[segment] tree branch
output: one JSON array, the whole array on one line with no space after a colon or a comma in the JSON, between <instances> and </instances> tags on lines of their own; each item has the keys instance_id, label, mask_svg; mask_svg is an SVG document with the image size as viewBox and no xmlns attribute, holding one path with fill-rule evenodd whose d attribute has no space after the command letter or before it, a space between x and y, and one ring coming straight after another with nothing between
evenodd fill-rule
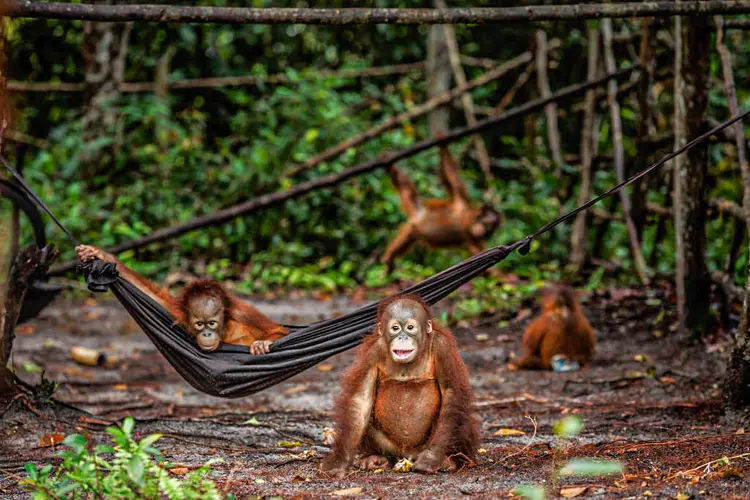
<instances>
[{"instance_id":1,"label":"tree branch","mask_svg":"<svg viewBox=\"0 0 750 500\"><path fill-rule=\"evenodd\" d=\"M265 85L274 85L290 83L289 77L284 73L265 76L247 75L199 78L168 81L165 87L169 90L182 90L208 88L218 88ZM418 62L360 69L328 70L319 70L303 75L302 79L327 78L358 78L382 76L386 76L424 70L424 62ZM9 81L7 91L14 92L81 92L85 90L85 84L81 83L55 82L33 82ZM119 91L125 93L152 92L155 87L153 82L123 82L119 87Z\"/></svg>"},{"instance_id":2,"label":"tree branch","mask_svg":"<svg viewBox=\"0 0 750 500\"><path fill-rule=\"evenodd\" d=\"M0 14L13 18L23 17L111 22L143 21L148 22L175 23L272 24L310 24L333 25L366 24L494 24L513 22L546 21L568 21L590 19L636 17L729 14L750 13L750 2L743 0L720 0L675 2L671 1L655 1L603 4L545 5L491 8L414 9L356 8L257 8L201 7L171 5L119 5L81 4L57 2L42 2L30 0L6 0Z\"/></svg>"},{"instance_id":3,"label":"tree branch","mask_svg":"<svg viewBox=\"0 0 750 500\"><path fill-rule=\"evenodd\" d=\"M386 120L357 136L342 142L310 158L302 164L289 171L286 175L291 177L308 170L343 153L348 149L364 143L395 128L404 122L426 114L440 106L450 102L467 92L500 78L511 71L530 61L532 57L531 52L526 52L503 63L479 77L470 81L464 85L453 88L449 92L433 98L411 109ZM559 40L554 40L555 46L559 46ZM554 44L550 42L550 48Z\"/></svg>"}]
</instances>

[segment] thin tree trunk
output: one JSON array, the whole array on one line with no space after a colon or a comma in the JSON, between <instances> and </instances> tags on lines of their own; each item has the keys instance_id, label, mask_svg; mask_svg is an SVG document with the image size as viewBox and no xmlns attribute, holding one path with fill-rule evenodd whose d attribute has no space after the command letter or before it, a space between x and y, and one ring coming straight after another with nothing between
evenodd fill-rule
<instances>
[{"instance_id":1,"label":"thin tree trunk","mask_svg":"<svg viewBox=\"0 0 750 500\"><path fill-rule=\"evenodd\" d=\"M99 23L87 21L84 25L84 36L83 49L85 64L85 75L84 112L82 120L82 136L84 147L81 153L81 159L86 177L90 179L112 159L112 147L94 146L97 139L113 135L118 115L113 105L120 96L119 88L123 79L123 71L120 54L122 49L122 37L125 25L118 23ZM113 0L106 0L107 4L111 5Z\"/></svg>"},{"instance_id":2,"label":"thin tree trunk","mask_svg":"<svg viewBox=\"0 0 750 500\"><path fill-rule=\"evenodd\" d=\"M651 86L654 79L655 69L655 29L653 20L645 18L642 22L639 56L640 63L643 68L639 76L637 90L638 119L637 132L637 152L634 163L634 171L647 165L652 150L650 140L655 133L651 111L654 100ZM639 240L642 238L643 230L645 226L647 213L646 206L647 180L643 179L633 184L632 191L632 216Z\"/></svg>"},{"instance_id":3,"label":"thin tree trunk","mask_svg":"<svg viewBox=\"0 0 750 500\"><path fill-rule=\"evenodd\" d=\"M617 82L608 82L608 94L613 134L614 161L618 182L625 181L625 164L622 128L619 103L617 101ZM628 232L635 269L643 285L649 282L646 265L635 226L632 219L630 201L627 193L625 189L619 192L624 217ZM613 31L611 19L602 19L601 25L603 41L605 65L608 72L616 70L617 67L612 46Z\"/></svg>"},{"instance_id":4,"label":"thin tree trunk","mask_svg":"<svg viewBox=\"0 0 750 500\"><path fill-rule=\"evenodd\" d=\"M426 70L427 88L427 96L428 100L444 94L449 91L451 79L450 63L445 35L445 31L442 26L432 26L429 31L428 42L428 54ZM428 126L430 134L434 135L449 128L449 116L450 110L448 106L443 105L433 110L428 114Z\"/></svg>"},{"instance_id":5,"label":"thin tree trunk","mask_svg":"<svg viewBox=\"0 0 750 500\"><path fill-rule=\"evenodd\" d=\"M710 318L710 293L712 281L705 262L705 225L707 206L705 191L705 180L707 176L707 145L700 145L679 158L674 164L674 202L676 245L677 255L676 285L678 304L678 315L681 335L686 336L689 330L700 336L708 329ZM675 18L676 67L675 72L675 147L681 147L688 138L698 136L705 128L707 105L707 87L709 71L709 43L710 25L707 19L697 17Z\"/></svg>"},{"instance_id":6,"label":"thin tree trunk","mask_svg":"<svg viewBox=\"0 0 750 500\"><path fill-rule=\"evenodd\" d=\"M466 85L467 81L465 73L462 66L460 53L455 34L454 26L447 24L443 26L446 45L454 78L457 86L461 86ZM486 179L490 179L493 177L490 168L490 158L484 141L481 135L477 134L472 137L474 144L479 164ZM473 100L470 93L466 93L461 96L463 109L466 121L469 126L475 125L477 121L474 109ZM434 0L435 7L443 9L446 8L444 0Z\"/></svg>"},{"instance_id":7,"label":"thin tree trunk","mask_svg":"<svg viewBox=\"0 0 750 500\"><path fill-rule=\"evenodd\" d=\"M594 130L596 110L596 90L588 90L585 96L584 114L580 148L581 180L577 204L580 206L591 198L592 186L592 170L594 151ZM584 210L576 216L572 231L571 250L569 261L574 270L579 271L585 262L587 225L587 214ZM593 80L597 77L599 57L599 32L591 22L588 27L588 37L587 80Z\"/></svg>"},{"instance_id":8,"label":"thin tree trunk","mask_svg":"<svg viewBox=\"0 0 750 500\"><path fill-rule=\"evenodd\" d=\"M15 377L9 366L15 334L15 327L29 283L34 279L43 276L57 255L57 251L51 245L41 249L31 247L24 249L16 258L10 272L7 282L0 285L0 338L0 401L7 402L16 391Z\"/></svg>"},{"instance_id":9,"label":"thin tree trunk","mask_svg":"<svg viewBox=\"0 0 750 500\"><path fill-rule=\"evenodd\" d=\"M727 407L735 409L750 407L750 334L748 330L750 319L750 263L745 286L745 296L743 300L739 326L734 336L724 384L724 402ZM721 57L725 85L730 113L734 115L740 112L735 86L732 65L732 57L723 40L723 20L717 16L717 48ZM740 165L743 185L743 205L748 233L750 235L750 165L748 161L745 140L744 126L742 122L737 122L734 126L738 161Z\"/></svg>"},{"instance_id":10,"label":"thin tree trunk","mask_svg":"<svg viewBox=\"0 0 750 500\"><path fill-rule=\"evenodd\" d=\"M557 104L551 103L545 107L545 118L548 144L555 167L555 175L560 176L562 172L563 159L562 155L557 113ZM538 30L535 34L536 73L538 90L542 98L545 98L552 94L549 82L548 73L548 61L547 38L546 33L542 30Z\"/></svg>"}]
</instances>

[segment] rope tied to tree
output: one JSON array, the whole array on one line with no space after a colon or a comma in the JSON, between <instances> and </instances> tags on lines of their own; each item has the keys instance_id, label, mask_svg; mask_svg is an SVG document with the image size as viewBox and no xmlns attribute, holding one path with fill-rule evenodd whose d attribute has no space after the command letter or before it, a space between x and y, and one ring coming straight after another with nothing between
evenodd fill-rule
<instances>
[{"instance_id":1,"label":"rope tied to tree","mask_svg":"<svg viewBox=\"0 0 750 500\"><path fill-rule=\"evenodd\" d=\"M90 291L101 292L110 289L162 354L186 381L198 390L214 396L233 398L246 396L276 384L315 365L334 355L357 346L376 324L378 303L372 303L342 316L303 326L291 327L289 335L273 343L268 354L252 356L244 346L222 344L215 352L204 352L195 344L186 331L171 314L135 286L120 276L115 264L95 260L80 263L77 270L85 276ZM461 262L402 291L399 295L412 294L420 296L426 303L432 305L503 260L515 250L524 255L528 253L532 241L600 201L611 196L681 154L697 146L719 131L746 117L750 110L732 117L643 170L582 205L546 224L533 233L507 246L503 245L488 249ZM2 162L29 195L53 220L74 244L79 244L9 163L0 155Z\"/></svg>"}]
</instances>

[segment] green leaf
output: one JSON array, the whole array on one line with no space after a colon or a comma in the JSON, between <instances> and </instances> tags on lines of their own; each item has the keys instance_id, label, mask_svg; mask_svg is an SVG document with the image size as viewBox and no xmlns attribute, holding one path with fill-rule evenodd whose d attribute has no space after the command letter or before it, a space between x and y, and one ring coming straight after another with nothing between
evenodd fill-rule
<instances>
[{"instance_id":1,"label":"green leaf","mask_svg":"<svg viewBox=\"0 0 750 500\"><path fill-rule=\"evenodd\" d=\"M72 448L77 452L79 452L84 449L87 445L87 440L83 435L77 434L71 434L64 439L63 444Z\"/></svg>"},{"instance_id":2,"label":"green leaf","mask_svg":"<svg viewBox=\"0 0 750 500\"><path fill-rule=\"evenodd\" d=\"M123 421L122 426L122 430L125 435L128 436L132 435L132 431L135 423L133 418L131 417L126 417Z\"/></svg>"},{"instance_id":3,"label":"green leaf","mask_svg":"<svg viewBox=\"0 0 750 500\"><path fill-rule=\"evenodd\" d=\"M144 481L144 476L143 478L145 467L143 461L140 456L133 456L128 463L128 470L131 477L137 484L142 485Z\"/></svg>"},{"instance_id":4,"label":"green leaf","mask_svg":"<svg viewBox=\"0 0 750 500\"><path fill-rule=\"evenodd\" d=\"M308 129L305 134L304 138L306 142L313 142L319 135L319 130L315 128L311 128L313 129Z\"/></svg>"},{"instance_id":5,"label":"green leaf","mask_svg":"<svg viewBox=\"0 0 750 500\"><path fill-rule=\"evenodd\" d=\"M261 425L261 422L254 416L244 422L244 424L255 425Z\"/></svg>"},{"instance_id":6,"label":"green leaf","mask_svg":"<svg viewBox=\"0 0 750 500\"><path fill-rule=\"evenodd\" d=\"M24 362L23 365L23 370L28 373L37 373L42 372L42 368L36 364L32 362Z\"/></svg>"},{"instance_id":7,"label":"green leaf","mask_svg":"<svg viewBox=\"0 0 750 500\"><path fill-rule=\"evenodd\" d=\"M563 418L554 424L553 429L554 433L559 437L566 438L579 434L583 427L583 420L578 415L570 415Z\"/></svg>"},{"instance_id":8,"label":"green leaf","mask_svg":"<svg viewBox=\"0 0 750 500\"><path fill-rule=\"evenodd\" d=\"M29 463L25 464L25 469L28 475L30 480L35 481L38 477L38 470L36 465L32 463Z\"/></svg>"},{"instance_id":9,"label":"green leaf","mask_svg":"<svg viewBox=\"0 0 750 500\"><path fill-rule=\"evenodd\" d=\"M545 500L546 496L545 490L542 487L533 485L524 485L513 489L511 493L515 496L519 496L529 500Z\"/></svg>"},{"instance_id":10,"label":"green leaf","mask_svg":"<svg viewBox=\"0 0 750 500\"><path fill-rule=\"evenodd\" d=\"M163 437L163 435L158 433L156 433L148 436L143 439L139 442L139 446L143 449L144 448L150 447L152 445L157 441Z\"/></svg>"},{"instance_id":11,"label":"green leaf","mask_svg":"<svg viewBox=\"0 0 750 500\"><path fill-rule=\"evenodd\" d=\"M589 459L575 459L570 461L558 471L559 476L596 476L616 474L621 474L623 471L623 466L621 462L617 461Z\"/></svg>"}]
</instances>

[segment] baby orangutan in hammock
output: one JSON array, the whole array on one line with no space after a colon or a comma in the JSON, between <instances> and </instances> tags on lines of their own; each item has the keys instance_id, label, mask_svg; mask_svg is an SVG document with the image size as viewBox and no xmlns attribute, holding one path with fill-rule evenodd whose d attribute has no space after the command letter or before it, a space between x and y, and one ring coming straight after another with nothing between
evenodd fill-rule
<instances>
[{"instance_id":1,"label":"baby orangutan in hammock","mask_svg":"<svg viewBox=\"0 0 750 500\"><path fill-rule=\"evenodd\" d=\"M491 206L486 204L478 208L473 207L464 183L460 178L458 166L446 146L440 146L440 177L449 199L429 199L422 201L412 180L393 165L388 170L393 184L400 196L402 209L408 219L400 228L397 235L385 252L381 260L386 266L386 273L391 274L394 261L397 257L406 253L413 243L422 242L431 247L447 247L459 245L466 246L473 254L483 250L481 242L491 236L500 223L500 214Z\"/></svg>"},{"instance_id":2,"label":"baby orangutan in hammock","mask_svg":"<svg viewBox=\"0 0 750 500\"><path fill-rule=\"evenodd\" d=\"M126 266L113 255L97 247L83 245L75 248L80 261L98 259L104 262L115 263L121 277L131 283L166 309L184 326L201 349L205 351L212 351L218 348L221 342L248 346L251 354L264 354L269 352L269 347L272 342L285 336L288 332L284 327L275 323L252 306L229 294L221 284L212 280L200 280L187 285L179 297L172 297L166 288L159 288L153 283Z\"/></svg>"},{"instance_id":3,"label":"baby orangutan in hammock","mask_svg":"<svg viewBox=\"0 0 750 500\"><path fill-rule=\"evenodd\" d=\"M456 470L458 466L473 461L478 447L478 431L472 416L472 394L467 370L459 354L455 340L450 330L433 323L427 306L417 297L403 296L381 305L377 327L365 340L351 369L345 374L336 410L336 436L332 452L321 465L320 470L330 477L340 478L346 475L358 450L364 455L357 465L366 469L380 469L403 457L412 460L416 471L430 474L439 470Z\"/></svg>"},{"instance_id":4,"label":"baby orangutan in hammock","mask_svg":"<svg viewBox=\"0 0 750 500\"><path fill-rule=\"evenodd\" d=\"M544 290L542 298L542 314L529 325L523 336L522 343L524 354L519 361L509 364L509 369L532 369L568 371L588 362L595 352L595 337L594 332L581 307L572 288L565 286L558 286ZM560 359L560 367L553 366L556 357Z\"/></svg>"}]
</instances>

